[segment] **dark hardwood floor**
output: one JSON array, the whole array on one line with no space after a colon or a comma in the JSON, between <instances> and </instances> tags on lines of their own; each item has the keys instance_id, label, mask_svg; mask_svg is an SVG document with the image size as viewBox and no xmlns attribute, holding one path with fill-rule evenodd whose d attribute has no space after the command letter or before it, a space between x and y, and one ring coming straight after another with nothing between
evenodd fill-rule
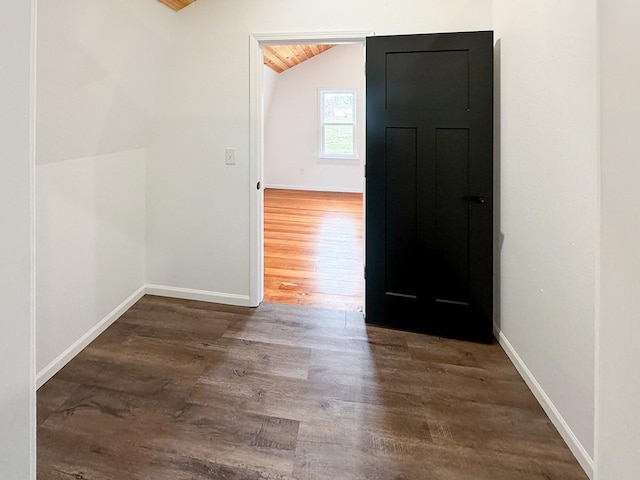
<instances>
[{"instance_id":1,"label":"dark hardwood floor","mask_svg":"<svg viewBox=\"0 0 640 480\"><path fill-rule=\"evenodd\" d=\"M363 265L363 194L266 189L264 193L264 270L265 301L278 303L350 310L362 310L364 290Z\"/></svg>"},{"instance_id":2,"label":"dark hardwood floor","mask_svg":"<svg viewBox=\"0 0 640 480\"><path fill-rule=\"evenodd\" d=\"M38 391L38 479L263 480L586 480L585 476L560 437L499 346L474 344L366 326L358 312L266 304L254 309L146 296Z\"/></svg>"}]
</instances>

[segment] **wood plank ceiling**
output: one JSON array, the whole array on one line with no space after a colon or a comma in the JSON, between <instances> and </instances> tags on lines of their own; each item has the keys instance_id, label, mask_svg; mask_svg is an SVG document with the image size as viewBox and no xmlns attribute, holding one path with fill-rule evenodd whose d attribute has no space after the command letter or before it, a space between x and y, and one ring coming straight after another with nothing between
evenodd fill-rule
<instances>
[{"instance_id":1,"label":"wood plank ceiling","mask_svg":"<svg viewBox=\"0 0 640 480\"><path fill-rule=\"evenodd\" d=\"M162 3L168 6L173 9L173 10L178 11L187 6L195 2L197 0L158 0Z\"/></svg>"},{"instance_id":2,"label":"wood plank ceiling","mask_svg":"<svg viewBox=\"0 0 640 480\"><path fill-rule=\"evenodd\" d=\"M268 45L263 48L264 58L264 64L276 72L281 73L315 56L328 50L334 46L329 44L316 44L314 45Z\"/></svg>"}]
</instances>

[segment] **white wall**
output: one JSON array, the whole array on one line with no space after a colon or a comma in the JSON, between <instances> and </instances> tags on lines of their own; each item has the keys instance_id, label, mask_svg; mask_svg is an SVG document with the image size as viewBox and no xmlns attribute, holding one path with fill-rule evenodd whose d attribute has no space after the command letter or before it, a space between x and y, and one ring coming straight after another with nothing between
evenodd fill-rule
<instances>
[{"instance_id":1,"label":"white wall","mask_svg":"<svg viewBox=\"0 0 640 480\"><path fill-rule=\"evenodd\" d=\"M337 46L301 64L278 75L273 92L269 110L265 109L264 148L264 181L266 187L352 192L362 192L364 179L363 171L365 148L365 113L364 52L362 43ZM319 159L319 130L318 93L320 89L351 90L356 91L356 139L358 159Z\"/></svg>"},{"instance_id":2,"label":"white wall","mask_svg":"<svg viewBox=\"0 0 640 480\"><path fill-rule=\"evenodd\" d=\"M175 12L156 1L134 0L38 0L38 54L37 163L39 164L142 148L146 146L152 118L156 108L166 52L170 48L173 23L176 17Z\"/></svg>"},{"instance_id":3,"label":"white wall","mask_svg":"<svg viewBox=\"0 0 640 480\"><path fill-rule=\"evenodd\" d=\"M33 161L32 115L31 111L33 64L31 57L33 40L31 1L0 2L0 223L2 230L0 237L0 388L0 479L35 479L35 408L32 291L32 195L31 176Z\"/></svg>"},{"instance_id":4,"label":"white wall","mask_svg":"<svg viewBox=\"0 0 640 480\"><path fill-rule=\"evenodd\" d=\"M158 2L139 0L40 0L38 14L37 139L36 197L37 213L37 365L39 386L122 312L122 305L131 302L145 282L146 192L146 145L159 96L165 56L170 49L176 13Z\"/></svg>"},{"instance_id":5,"label":"white wall","mask_svg":"<svg viewBox=\"0 0 640 480\"><path fill-rule=\"evenodd\" d=\"M491 0L399 0L392 2L378 0L328 1L312 13L292 0L261 2L246 0L224 0L213 2L199 1L179 13L174 53L163 90L158 120L148 148L148 263L149 283L207 291L244 295L249 294L249 199L256 189L249 179L249 37L251 33L375 30L377 34L413 33L491 29ZM237 147L237 166L224 166L224 147Z\"/></svg>"},{"instance_id":6,"label":"white wall","mask_svg":"<svg viewBox=\"0 0 640 480\"><path fill-rule=\"evenodd\" d=\"M107 316L125 300L145 284L145 150L141 149L132 151L64 161L38 166L36 171L37 265L37 371L47 378L61 366L56 359Z\"/></svg>"},{"instance_id":7,"label":"white wall","mask_svg":"<svg viewBox=\"0 0 640 480\"><path fill-rule=\"evenodd\" d=\"M640 78L640 32L637 27L640 16L640 3L630 0L600 0L601 66L602 177L601 186L602 209L601 242L601 312L599 334L599 402L596 457L598 468L598 480L635 480L640 474L640 378L638 374L640 363L640 200L638 196L640 173L640 164L638 156L638 133L640 129L640 96L637 86Z\"/></svg>"},{"instance_id":8,"label":"white wall","mask_svg":"<svg viewBox=\"0 0 640 480\"><path fill-rule=\"evenodd\" d=\"M501 252L501 287L498 301L501 314L498 323L503 335L521 361L540 388L537 392L571 447L587 471L591 468L594 449L594 356L596 273L598 242L598 103L597 19L596 0L561 2L550 0L520 1L494 0L494 27L500 40L501 140L501 232L504 237Z\"/></svg>"},{"instance_id":9,"label":"white wall","mask_svg":"<svg viewBox=\"0 0 640 480\"><path fill-rule=\"evenodd\" d=\"M279 74L274 71L270 68L265 65L263 69L263 109L265 113L265 118L270 108L273 99L274 93L276 86L278 80Z\"/></svg>"}]
</instances>

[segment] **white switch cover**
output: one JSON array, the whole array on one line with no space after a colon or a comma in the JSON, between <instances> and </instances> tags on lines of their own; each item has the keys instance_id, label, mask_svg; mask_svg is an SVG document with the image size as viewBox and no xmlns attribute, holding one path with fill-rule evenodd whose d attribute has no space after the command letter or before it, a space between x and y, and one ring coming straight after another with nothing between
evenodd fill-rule
<instances>
[{"instance_id":1,"label":"white switch cover","mask_svg":"<svg viewBox=\"0 0 640 480\"><path fill-rule=\"evenodd\" d=\"M234 148L226 148L225 151L225 161L226 165L235 165L236 163L236 149Z\"/></svg>"}]
</instances>

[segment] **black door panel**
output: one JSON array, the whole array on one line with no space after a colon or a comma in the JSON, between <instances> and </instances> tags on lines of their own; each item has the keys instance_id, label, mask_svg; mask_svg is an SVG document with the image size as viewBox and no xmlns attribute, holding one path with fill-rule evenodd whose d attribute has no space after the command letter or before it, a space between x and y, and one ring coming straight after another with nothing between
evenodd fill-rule
<instances>
[{"instance_id":1,"label":"black door panel","mask_svg":"<svg viewBox=\"0 0 640 480\"><path fill-rule=\"evenodd\" d=\"M493 103L493 32L466 33L377 37L367 39L367 90L366 307L366 322L489 343L492 338L492 287Z\"/></svg>"}]
</instances>

